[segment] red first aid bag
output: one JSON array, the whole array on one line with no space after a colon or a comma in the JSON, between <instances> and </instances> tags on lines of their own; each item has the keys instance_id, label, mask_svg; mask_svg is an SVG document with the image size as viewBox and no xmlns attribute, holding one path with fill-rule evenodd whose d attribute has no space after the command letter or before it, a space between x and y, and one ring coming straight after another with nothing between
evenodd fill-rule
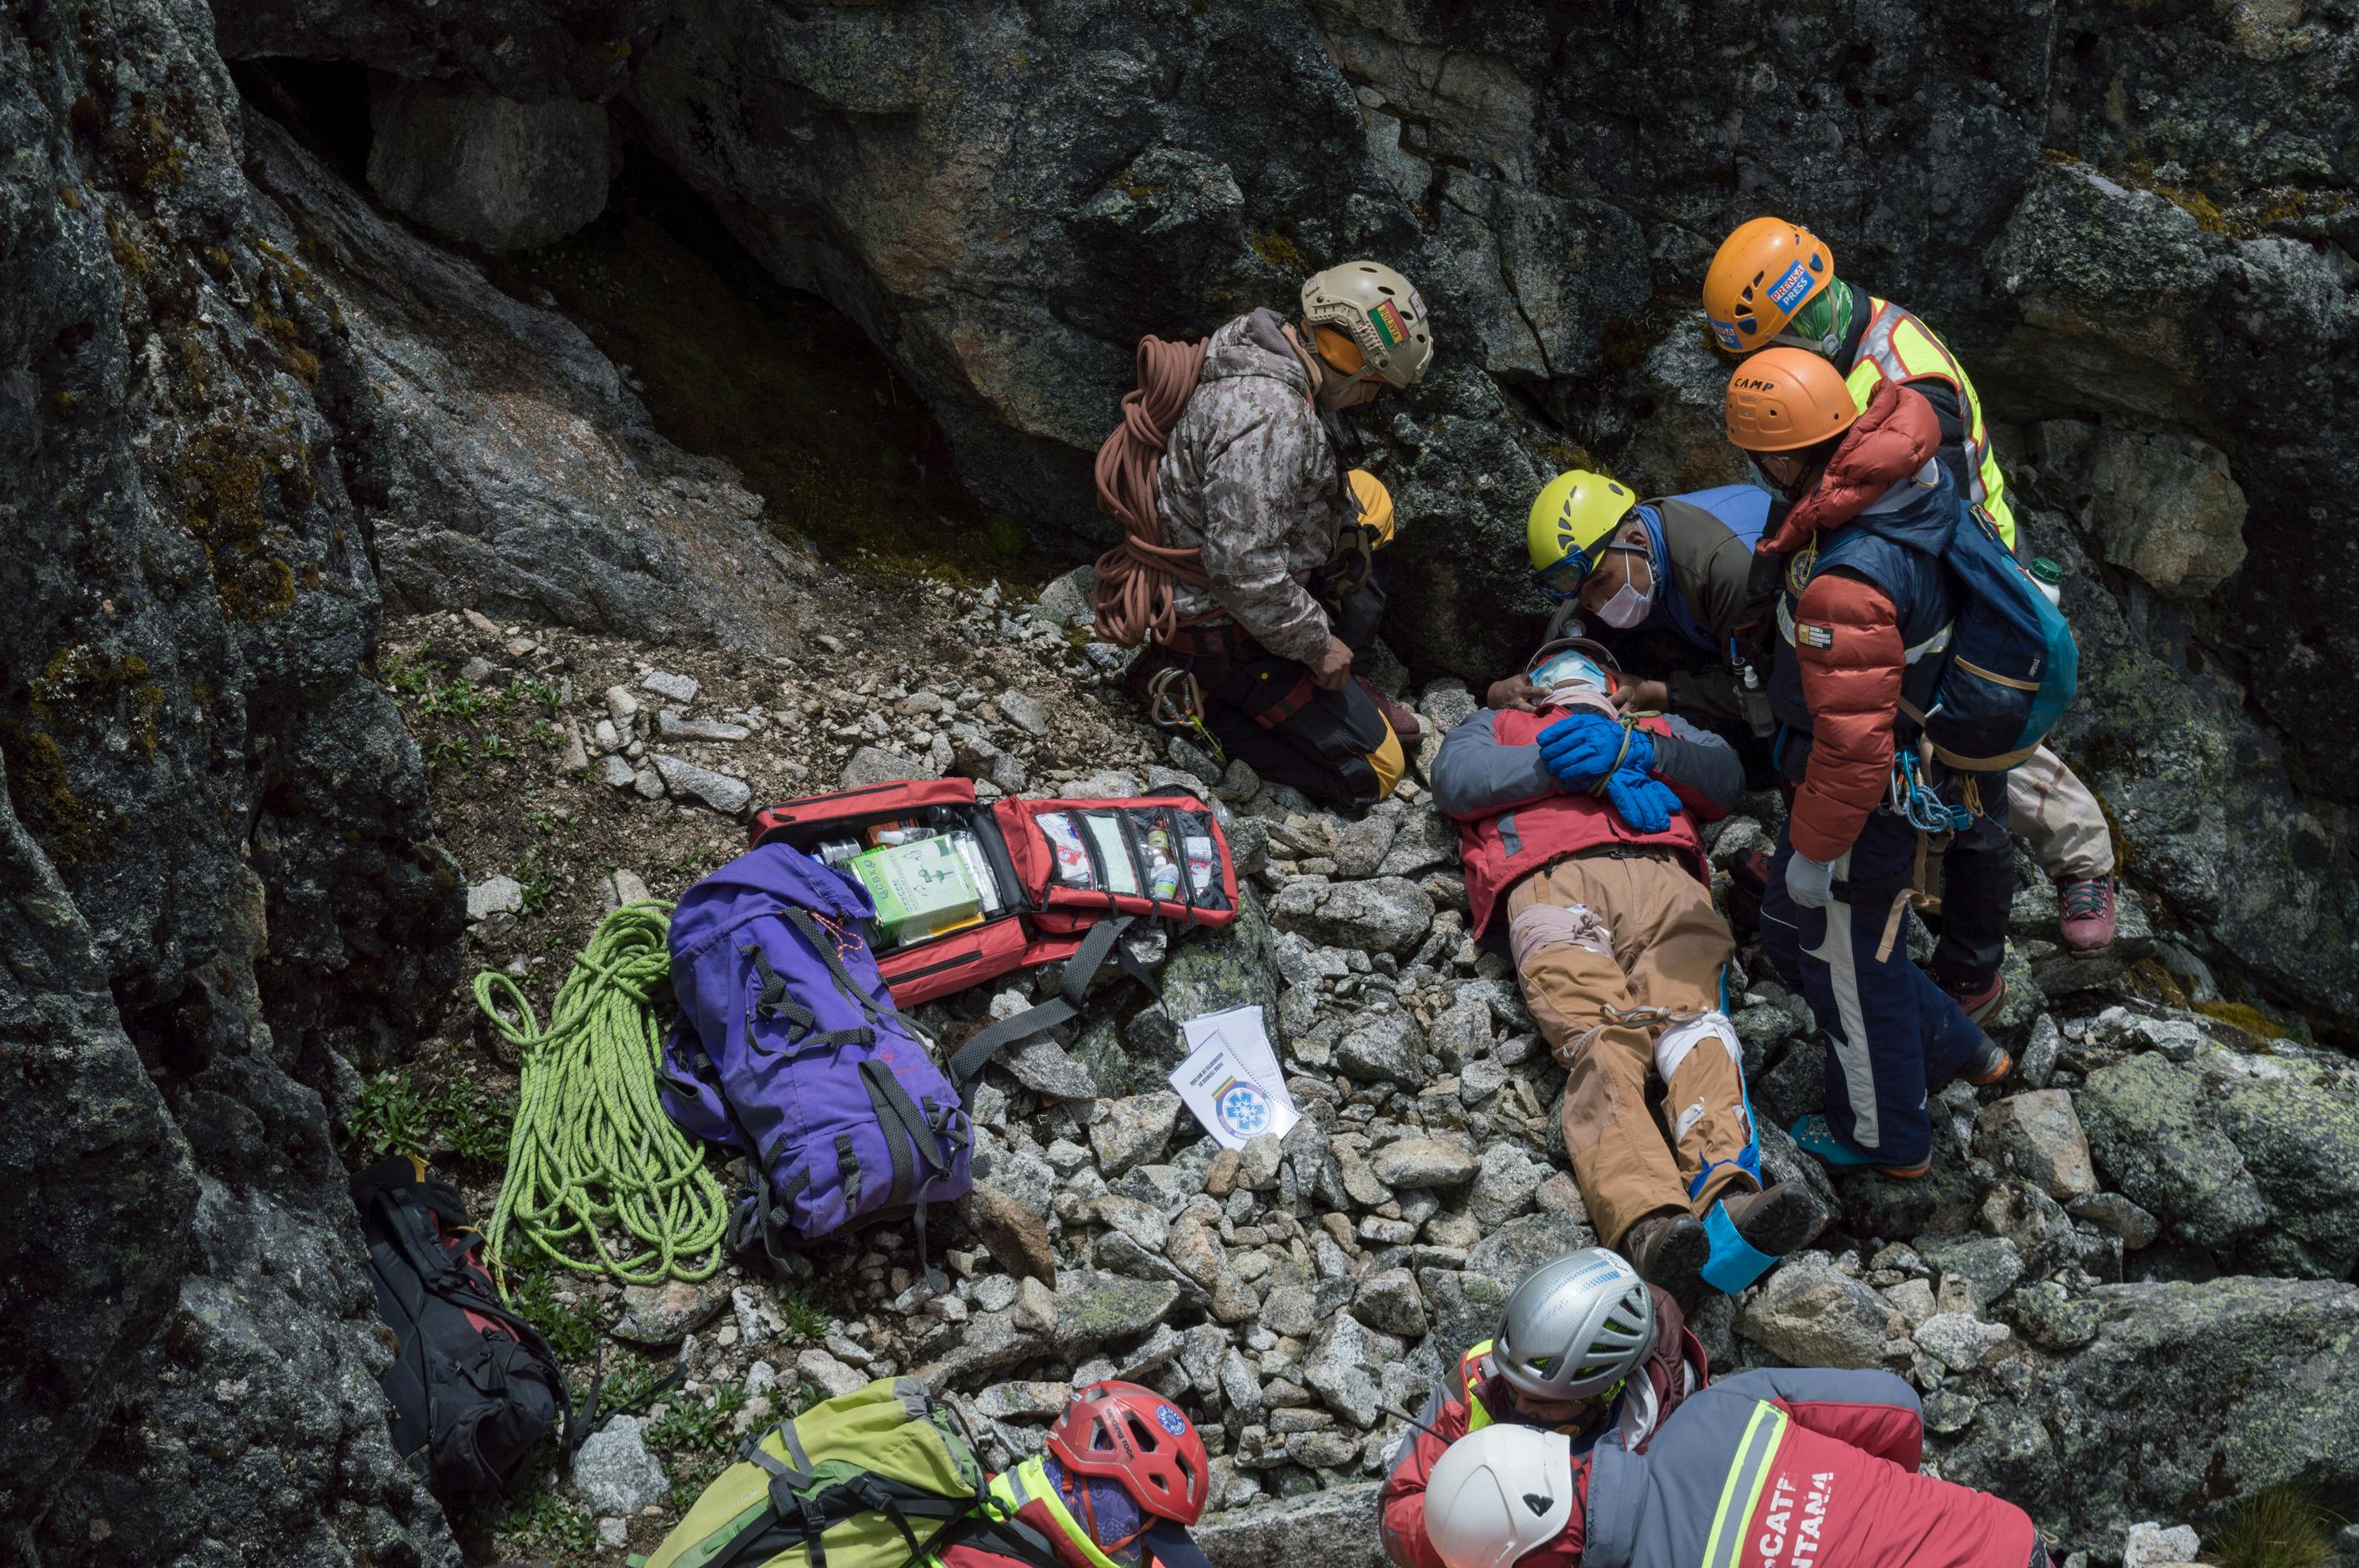
<instances>
[{"instance_id":1,"label":"red first aid bag","mask_svg":"<svg viewBox=\"0 0 2359 1568\"><path fill-rule=\"evenodd\" d=\"M793 800L763 810L755 816L750 844L783 843L816 857L848 840L864 849L873 829L914 835L946 833L971 844L970 866L981 861L979 882L988 882L981 922L875 951L879 970L897 1005L913 1006L1040 964L1082 958L1068 965L1067 999L1078 1009L1079 995L1108 955L1145 980L1114 940L1132 920L1144 917L1209 927L1224 926L1236 917L1238 889L1232 854L1212 809L1201 798L1180 791L1120 799L976 800L972 780L946 779L892 782ZM1028 1034L1059 1020L1026 1015Z\"/></svg>"}]
</instances>

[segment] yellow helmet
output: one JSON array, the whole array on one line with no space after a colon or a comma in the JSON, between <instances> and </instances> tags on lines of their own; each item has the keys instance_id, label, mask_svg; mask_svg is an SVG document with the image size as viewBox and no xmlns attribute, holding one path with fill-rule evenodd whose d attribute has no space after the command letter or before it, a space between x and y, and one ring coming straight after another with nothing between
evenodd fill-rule
<instances>
[{"instance_id":1,"label":"yellow helmet","mask_svg":"<svg viewBox=\"0 0 2359 1568\"><path fill-rule=\"evenodd\" d=\"M1545 485L1532 505L1527 522L1527 550L1535 572L1551 593L1570 598L1592 566L1598 546L1608 537L1637 500L1634 493L1604 474L1576 469L1560 474Z\"/></svg>"}]
</instances>

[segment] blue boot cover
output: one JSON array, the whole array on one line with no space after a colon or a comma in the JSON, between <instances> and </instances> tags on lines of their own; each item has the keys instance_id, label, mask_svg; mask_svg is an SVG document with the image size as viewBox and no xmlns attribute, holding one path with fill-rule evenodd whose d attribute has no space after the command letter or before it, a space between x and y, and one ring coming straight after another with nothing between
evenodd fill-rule
<instances>
[{"instance_id":1,"label":"blue boot cover","mask_svg":"<svg viewBox=\"0 0 2359 1568\"><path fill-rule=\"evenodd\" d=\"M1725 1294L1734 1295L1753 1283L1778 1259L1775 1256L1759 1251L1745 1241L1729 1215L1724 1203L1715 1203L1703 1223L1711 1246L1710 1257L1701 1274L1706 1283Z\"/></svg>"}]
</instances>

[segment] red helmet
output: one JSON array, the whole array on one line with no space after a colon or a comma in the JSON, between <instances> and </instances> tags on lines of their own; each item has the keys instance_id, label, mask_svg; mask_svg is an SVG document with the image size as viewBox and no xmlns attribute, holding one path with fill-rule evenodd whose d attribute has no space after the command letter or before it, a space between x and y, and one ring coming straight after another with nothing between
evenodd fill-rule
<instances>
[{"instance_id":1,"label":"red helmet","mask_svg":"<svg viewBox=\"0 0 2359 1568\"><path fill-rule=\"evenodd\" d=\"M1107 1380L1081 1389L1046 1437L1046 1447L1073 1474L1105 1476L1119 1481L1145 1512L1190 1527L1202 1516L1209 1494L1209 1461L1203 1443L1188 1419L1169 1400L1142 1385Z\"/></svg>"}]
</instances>

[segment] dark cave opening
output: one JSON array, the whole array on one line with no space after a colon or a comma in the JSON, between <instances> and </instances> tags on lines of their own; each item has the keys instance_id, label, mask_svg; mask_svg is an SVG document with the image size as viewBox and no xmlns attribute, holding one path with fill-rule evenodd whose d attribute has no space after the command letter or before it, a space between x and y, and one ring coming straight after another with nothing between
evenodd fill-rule
<instances>
[{"instance_id":1,"label":"dark cave opening","mask_svg":"<svg viewBox=\"0 0 2359 1568\"><path fill-rule=\"evenodd\" d=\"M567 315L619 366L658 432L687 452L729 462L767 503L771 526L850 570L1042 582L1071 564L1038 551L1016 519L987 511L963 485L952 449L928 404L856 322L820 297L778 284L690 185L632 136L622 113L622 158L602 216L571 237L528 251L488 255L443 239L437 242L473 256L505 292ZM240 63L233 71L246 102L289 127L362 191L367 189L371 75L360 66L277 60Z\"/></svg>"}]
</instances>

